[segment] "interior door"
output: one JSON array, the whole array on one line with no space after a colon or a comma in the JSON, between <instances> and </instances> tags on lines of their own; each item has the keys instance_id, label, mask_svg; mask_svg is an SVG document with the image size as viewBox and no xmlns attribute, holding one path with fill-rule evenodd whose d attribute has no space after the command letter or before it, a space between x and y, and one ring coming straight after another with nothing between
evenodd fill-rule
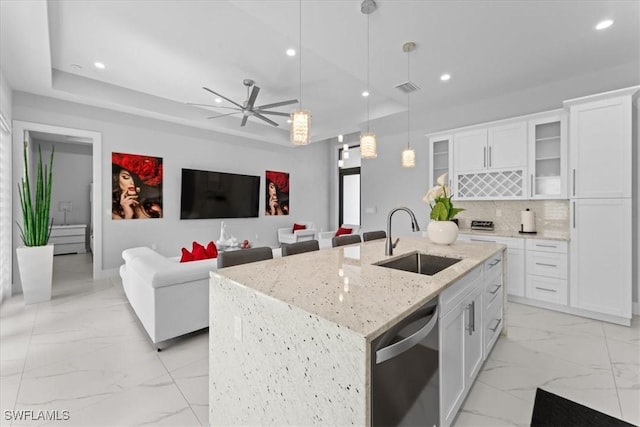
<instances>
[{"instance_id":1,"label":"interior door","mask_svg":"<svg viewBox=\"0 0 640 427\"><path fill-rule=\"evenodd\" d=\"M361 201L360 182L360 167L353 167L355 168L340 169L339 174L339 220L338 224L348 224L361 225L360 216L361 212L360 205Z\"/></svg>"}]
</instances>

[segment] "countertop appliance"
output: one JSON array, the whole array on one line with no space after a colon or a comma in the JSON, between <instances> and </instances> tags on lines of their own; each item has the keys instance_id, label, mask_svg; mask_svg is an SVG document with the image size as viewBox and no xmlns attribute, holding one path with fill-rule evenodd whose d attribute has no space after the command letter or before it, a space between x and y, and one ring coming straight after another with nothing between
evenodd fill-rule
<instances>
[{"instance_id":1,"label":"countertop appliance","mask_svg":"<svg viewBox=\"0 0 640 427\"><path fill-rule=\"evenodd\" d=\"M494 225L493 221L481 220L472 220L471 223L471 227L470 225L471 230L492 231L494 231Z\"/></svg>"},{"instance_id":2,"label":"countertop appliance","mask_svg":"<svg viewBox=\"0 0 640 427\"><path fill-rule=\"evenodd\" d=\"M425 426L430 427L439 425L439 349L438 316L438 296L381 335L372 342L371 368L372 376L371 390L372 394L372 426Z\"/></svg>"}]
</instances>

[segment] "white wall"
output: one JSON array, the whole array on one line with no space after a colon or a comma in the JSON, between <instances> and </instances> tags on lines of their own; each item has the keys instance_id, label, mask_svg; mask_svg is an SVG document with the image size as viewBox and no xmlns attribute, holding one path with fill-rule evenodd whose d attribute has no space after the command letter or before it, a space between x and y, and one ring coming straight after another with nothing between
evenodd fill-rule
<instances>
[{"instance_id":1,"label":"white wall","mask_svg":"<svg viewBox=\"0 0 640 427\"><path fill-rule=\"evenodd\" d=\"M121 250L131 247L156 244L159 252L169 256L178 256L182 246L190 247L193 240L204 242L219 238L220 220L179 220L181 168L189 168L256 175L261 177L261 206L264 206L264 170L289 171L291 180L290 199L291 215L278 217L264 217L261 209L259 218L225 220L228 232L240 239L247 239L258 245L277 246L276 227L289 226L295 221L311 221L326 229L328 222L328 151L322 143L296 148L252 141L241 138L87 106L16 91L13 102L14 119L93 131L102 133L102 153L95 153L102 158L102 181L100 185L104 207L102 215L103 233L103 269L113 274L121 263ZM163 158L164 218L156 220L132 221L111 221L110 203L111 191L111 152L120 152L151 155ZM18 281L14 273L14 283Z\"/></svg>"},{"instance_id":2,"label":"white wall","mask_svg":"<svg viewBox=\"0 0 640 427\"><path fill-rule=\"evenodd\" d=\"M0 129L0 241L0 302L4 301L5 293L8 298L10 293L12 270L12 246L11 241L12 225L12 190L13 184L10 178L12 174L12 159L11 134ZM2 69L0 69L0 112L8 127L11 127L12 117L12 90L4 76Z\"/></svg>"}]
</instances>

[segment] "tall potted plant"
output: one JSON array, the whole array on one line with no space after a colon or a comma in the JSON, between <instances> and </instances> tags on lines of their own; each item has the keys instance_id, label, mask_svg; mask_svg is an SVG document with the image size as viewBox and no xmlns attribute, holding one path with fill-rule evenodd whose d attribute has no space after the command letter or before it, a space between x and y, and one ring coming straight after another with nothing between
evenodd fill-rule
<instances>
[{"instance_id":1,"label":"tall potted plant","mask_svg":"<svg viewBox=\"0 0 640 427\"><path fill-rule=\"evenodd\" d=\"M53 261L53 245L48 245L53 220L50 216L50 206L54 150L52 150L48 165L43 165L41 148L39 145L39 159L36 171L36 181L35 194L32 193L28 161L28 144L25 140L23 152L25 176L18 185L19 194L22 212L22 225L18 224L22 241L24 245L16 249L18 265L24 297L25 304L39 303L51 299Z\"/></svg>"}]
</instances>

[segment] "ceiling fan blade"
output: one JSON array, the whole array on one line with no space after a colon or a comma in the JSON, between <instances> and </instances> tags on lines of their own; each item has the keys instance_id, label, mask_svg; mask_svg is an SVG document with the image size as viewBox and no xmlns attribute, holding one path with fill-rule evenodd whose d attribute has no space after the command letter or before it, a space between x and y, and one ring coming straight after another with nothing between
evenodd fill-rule
<instances>
[{"instance_id":1,"label":"ceiling fan blade","mask_svg":"<svg viewBox=\"0 0 640 427\"><path fill-rule=\"evenodd\" d=\"M266 104L255 108L255 109L259 110L271 108L276 108L276 107L298 103L297 99L293 100L291 100L274 103L270 104Z\"/></svg>"},{"instance_id":2,"label":"ceiling fan blade","mask_svg":"<svg viewBox=\"0 0 640 427\"><path fill-rule=\"evenodd\" d=\"M208 104L190 103L186 103L187 105L196 106L200 106L225 109L230 109L239 111L243 111L239 108L233 107L228 107L216 105Z\"/></svg>"},{"instance_id":3,"label":"ceiling fan blade","mask_svg":"<svg viewBox=\"0 0 640 427\"><path fill-rule=\"evenodd\" d=\"M254 114L256 113L270 115L275 115L279 116L288 117L290 116L290 113L278 112L274 111L270 111L254 110Z\"/></svg>"},{"instance_id":4,"label":"ceiling fan blade","mask_svg":"<svg viewBox=\"0 0 640 427\"><path fill-rule=\"evenodd\" d=\"M219 94L212 90L206 87L203 87L203 89L233 104L242 109L244 108L243 106L233 101L228 98L223 96L224 95Z\"/></svg>"},{"instance_id":5,"label":"ceiling fan blade","mask_svg":"<svg viewBox=\"0 0 640 427\"><path fill-rule=\"evenodd\" d=\"M244 127L246 125L248 117L247 115L244 115L241 122L241 127Z\"/></svg>"},{"instance_id":6,"label":"ceiling fan blade","mask_svg":"<svg viewBox=\"0 0 640 427\"><path fill-rule=\"evenodd\" d=\"M256 117L274 126L279 126L278 123L275 122L263 116L259 113L254 111L253 114Z\"/></svg>"},{"instance_id":7,"label":"ceiling fan blade","mask_svg":"<svg viewBox=\"0 0 640 427\"><path fill-rule=\"evenodd\" d=\"M237 111L235 112L229 113L217 115L215 116L209 117L206 119L213 119L221 117L228 116L240 113L242 111Z\"/></svg>"},{"instance_id":8,"label":"ceiling fan blade","mask_svg":"<svg viewBox=\"0 0 640 427\"><path fill-rule=\"evenodd\" d=\"M246 108L250 110L252 110L256 99L260 89L258 86L253 86L253 88L248 100Z\"/></svg>"}]
</instances>

